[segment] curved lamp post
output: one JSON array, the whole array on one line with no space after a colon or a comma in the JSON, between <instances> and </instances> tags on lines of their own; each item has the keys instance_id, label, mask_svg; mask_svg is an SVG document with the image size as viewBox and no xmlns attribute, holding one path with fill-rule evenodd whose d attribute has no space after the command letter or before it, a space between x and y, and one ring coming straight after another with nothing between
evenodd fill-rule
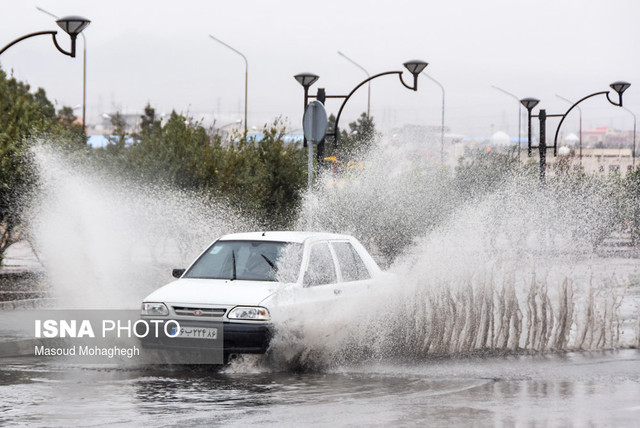
<instances>
[{"instance_id":1,"label":"curved lamp post","mask_svg":"<svg viewBox=\"0 0 640 428\"><path fill-rule=\"evenodd\" d=\"M244 112L244 129L246 135L247 133L247 111L248 89L248 61L244 54L227 44L213 36L214 35L209 35L212 39L226 47L236 53L242 57L245 63L245 89Z\"/></svg>"},{"instance_id":2,"label":"curved lamp post","mask_svg":"<svg viewBox=\"0 0 640 428\"><path fill-rule=\"evenodd\" d=\"M353 64L364 72L367 76L368 77L370 77L370 74L366 69L344 54L342 52L338 51L337 53ZM370 100L371 90L370 81L368 84L368 88L367 109L367 118L371 117L370 116Z\"/></svg>"},{"instance_id":3,"label":"curved lamp post","mask_svg":"<svg viewBox=\"0 0 640 428\"><path fill-rule=\"evenodd\" d=\"M397 74L403 86L410 90L417 91L418 75L427 67L428 63L420 60L412 60L404 63L405 68L413 75L413 85L408 85L403 78L403 71L390 71L377 74L369 77L361 82L347 95L326 95L324 88L318 89L318 95L308 95L308 88L320 77L311 73L302 73L294 76L297 81L302 85L305 91L304 103L306 108L309 97L314 97L323 103L325 102L326 98L341 98L343 101L336 117L334 131L325 135L334 137L334 143L337 147L339 140L339 123L342 112L346 104L353 94L361 87L372 80L383 76ZM318 144L317 160L322 164L322 156L324 148L324 142Z\"/></svg>"},{"instance_id":4,"label":"curved lamp post","mask_svg":"<svg viewBox=\"0 0 640 428\"><path fill-rule=\"evenodd\" d=\"M83 91L82 114L82 119L83 131L86 126L86 70L87 70L86 66L87 62L86 63L87 58L86 51L86 36L82 31L80 34L83 40ZM56 19L60 18L56 15L51 13L37 6L36 7L38 10Z\"/></svg>"},{"instance_id":5,"label":"curved lamp post","mask_svg":"<svg viewBox=\"0 0 640 428\"><path fill-rule=\"evenodd\" d=\"M522 105L520 101L520 98L515 95L512 93L494 85L491 85L493 88L515 99L518 103L519 110L518 113L518 159L520 159L521 147L521 111Z\"/></svg>"},{"instance_id":6,"label":"curved lamp post","mask_svg":"<svg viewBox=\"0 0 640 428\"><path fill-rule=\"evenodd\" d=\"M428 63L420 60L412 60L404 63L405 68L413 75L413 85L408 85L403 78L403 71L390 71L377 74L369 77L361 82L347 95L326 95L324 88L319 88L317 95L308 95L308 89L313 83L318 80L319 76L311 73L299 73L293 77L304 87L304 104L305 110L309 97L314 97L323 103L325 102L326 98L341 98L343 100L335 120L335 126L333 132L326 133L327 136L333 136L335 146L338 146L339 136L339 121L343 110L347 102L356 91L365 84L376 78L388 75L397 74L403 86L416 92L418 87L417 83L419 74L427 67ZM323 161L324 141L318 144L317 160L321 164Z\"/></svg>"},{"instance_id":7,"label":"curved lamp post","mask_svg":"<svg viewBox=\"0 0 640 428\"><path fill-rule=\"evenodd\" d=\"M617 81L609 85L618 95L618 103L612 100L609 95L610 91L603 91L594 93L586 96L581 99L573 104L563 115L559 115L562 117L556 131L554 138L554 156L556 155L557 149L557 140L560 129L564 120L571 110L579 104L587 99L595 96L604 94L609 102L613 105L621 107L623 106L622 97L623 93L629 88L631 84L627 82L621 81Z\"/></svg>"},{"instance_id":8,"label":"curved lamp post","mask_svg":"<svg viewBox=\"0 0 640 428\"><path fill-rule=\"evenodd\" d=\"M618 95L618 101L611 100L610 91L602 91L593 93L582 98L576 102L563 114L547 114L545 109L541 109L538 115L531 115L531 110L538 104L539 100L532 98L525 98L520 101L528 110L528 155L531 156L531 117L538 117L540 121L540 135L538 148L540 155L540 178L543 183L545 179L546 161L546 149L547 149L545 132L546 130L546 117L560 117L561 119L556 129L553 146L554 150L554 156L557 156L557 141L560 129L568 114L582 102L592 97L599 95L605 95L607 99L612 105L622 107L622 94L630 87L630 83L622 81L618 81L609 85Z\"/></svg>"},{"instance_id":9,"label":"curved lamp post","mask_svg":"<svg viewBox=\"0 0 640 428\"><path fill-rule=\"evenodd\" d=\"M85 18L77 16L68 16L59 19L56 21L57 25L69 35L71 39L71 47L70 51L66 51L59 45L56 37L57 31L45 31L30 33L15 40L3 47L0 51L0 55L6 51L7 49L21 41L35 36L44 35L51 35L55 46L60 52L71 57L75 57L76 51L76 37L89 25L91 21Z\"/></svg>"},{"instance_id":10,"label":"curved lamp post","mask_svg":"<svg viewBox=\"0 0 640 428\"><path fill-rule=\"evenodd\" d=\"M339 120L346 104L353 94L363 85L376 78L388 75L397 74L399 77L401 83L408 89L415 91L417 90L418 75L427 67L428 63L420 60L412 60L403 64L413 76L413 85L409 86L404 80L402 76L404 71L392 71L380 73L370 77L364 80L360 83L346 96L334 96L344 98L336 117L335 128L333 132L329 135L333 135L337 146L339 137Z\"/></svg>"}]
</instances>

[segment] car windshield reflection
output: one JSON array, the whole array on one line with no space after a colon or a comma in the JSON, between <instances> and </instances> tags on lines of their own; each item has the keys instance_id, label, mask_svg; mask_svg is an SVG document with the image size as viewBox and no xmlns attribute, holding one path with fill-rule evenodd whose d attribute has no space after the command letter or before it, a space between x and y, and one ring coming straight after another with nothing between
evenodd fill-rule
<instances>
[{"instance_id":1,"label":"car windshield reflection","mask_svg":"<svg viewBox=\"0 0 640 428\"><path fill-rule=\"evenodd\" d=\"M185 274L183 278L220 279L257 281L269 281L294 282L299 271L302 255L302 245L298 243L258 241L217 241L201 256Z\"/></svg>"}]
</instances>

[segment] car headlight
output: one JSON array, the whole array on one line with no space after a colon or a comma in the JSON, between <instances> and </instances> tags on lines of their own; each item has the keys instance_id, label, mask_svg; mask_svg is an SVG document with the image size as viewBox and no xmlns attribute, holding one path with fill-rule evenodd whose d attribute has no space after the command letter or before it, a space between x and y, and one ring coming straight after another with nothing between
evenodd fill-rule
<instances>
[{"instance_id":1,"label":"car headlight","mask_svg":"<svg viewBox=\"0 0 640 428\"><path fill-rule=\"evenodd\" d=\"M169 313L168 309L165 304L161 303L148 303L146 302L142 304L141 315L154 316L167 316Z\"/></svg>"},{"instance_id":2,"label":"car headlight","mask_svg":"<svg viewBox=\"0 0 640 428\"><path fill-rule=\"evenodd\" d=\"M232 309L228 314L228 319L246 320L267 321L271 318L269 312L266 308L260 307L251 307L239 306Z\"/></svg>"}]
</instances>

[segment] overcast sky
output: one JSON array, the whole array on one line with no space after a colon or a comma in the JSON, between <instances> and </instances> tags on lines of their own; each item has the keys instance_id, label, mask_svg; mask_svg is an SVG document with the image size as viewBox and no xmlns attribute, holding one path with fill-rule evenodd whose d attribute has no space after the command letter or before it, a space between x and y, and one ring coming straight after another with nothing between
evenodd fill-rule
<instances>
[{"instance_id":1,"label":"overcast sky","mask_svg":"<svg viewBox=\"0 0 640 428\"><path fill-rule=\"evenodd\" d=\"M210 33L243 53L249 62L248 124L260 127L280 116L293 128L300 128L304 92L292 75L306 70L321 75L311 92L322 86L330 94L346 94L367 75L336 53L342 51L373 74L402 69L402 62L416 58L429 62L426 71L445 87L446 121L452 132L478 136L501 130L517 135L518 101L491 87L498 86L520 97L534 96L549 113L563 113L569 105L554 95L576 100L595 91L607 90L610 82L623 79L634 84L624 95L625 107L640 114L640 0L440 0L436 1L370 0L313 1L291 0L214 1L210 0L111 0L107 1L51 0L3 0L0 42L3 46L27 33L58 28L52 18L37 10L36 5L59 16L82 15L93 21L85 31L87 42L87 108L89 121L112 111L140 112L148 102L160 113L177 112L213 115L219 126L244 117L244 62L239 55L209 38ZM49 37L41 36L15 44L0 57L1 68L35 87L43 87L58 107L82 104L82 39L78 41L79 54L74 60L57 52ZM386 129L405 124L440 125L443 94L437 84L421 76L418 93L405 89L394 75L374 80L371 87L371 113L379 127ZM603 96L583 104L585 127L606 126L633 129L633 115L609 104ZM367 109L366 85L353 97L343 113L342 126ZM328 113L338 113L338 101L327 101ZM69 37L60 33L60 45L69 47ZM577 120L567 120L567 131L577 127Z\"/></svg>"}]
</instances>

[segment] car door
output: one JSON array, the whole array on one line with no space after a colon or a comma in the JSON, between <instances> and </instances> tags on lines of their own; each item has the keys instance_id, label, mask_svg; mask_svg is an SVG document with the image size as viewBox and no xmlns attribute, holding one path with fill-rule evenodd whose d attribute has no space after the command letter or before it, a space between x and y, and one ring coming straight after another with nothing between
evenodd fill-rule
<instances>
[{"instance_id":1,"label":"car door","mask_svg":"<svg viewBox=\"0 0 640 428\"><path fill-rule=\"evenodd\" d=\"M301 282L293 289L279 297L278 306L287 319L304 321L305 323L314 322L321 322L332 310L334 301L339 294L338 274L334 255L331 248L326 240L309 243L305 251Z\"/></svg>"},{"instance_id":2,"label":"car door","mask_svg":"<svg viewBox=\"0 0 640 428\"><path fill-rule=\"evenodd\" d=\"M335 256L338 273L338 284L336 288L337 294L342 294L344 298L354 298L363 297L368 291L372 281L372 274L369 270L356 249L351 242L346 240L342 241L331 241L330 246Z\"/></svg>"}]
</instances>

